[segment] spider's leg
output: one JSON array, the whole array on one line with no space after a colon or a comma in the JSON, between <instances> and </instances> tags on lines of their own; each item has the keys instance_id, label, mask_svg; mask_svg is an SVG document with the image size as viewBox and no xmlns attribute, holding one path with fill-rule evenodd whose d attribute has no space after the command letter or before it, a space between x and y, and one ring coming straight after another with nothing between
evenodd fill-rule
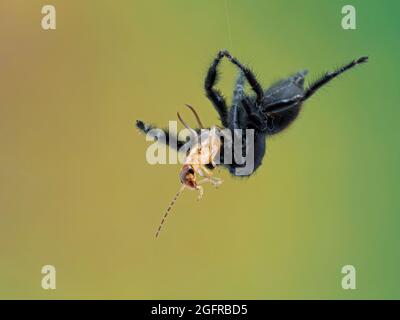
<instances>
[{"instance_id":1,"label":"spider's leg","mask_svg":"<svg viewBox=\"0 0 400 320\"><path fill-rule=\"evenodd\" d=\"M247 115L247 120L250 125L253 129L256 128L260 130L264 130L265 128L265 122L263 118L264 117L261 113L259 109L257 109L255 105L250 101L249 101L248 97L246 97L242 100L242 104Z\"/></svg>"},{"instance_id":2,"label":"spider's leg","mask_svg":"<svg viewBox=\"0 0 400 320\"><path fill-rule=\"evenodd\" d=\"M336 77L346 71L356 66L356 65L364 63L368 61L368 58L369 57L365 56L358 59L354 60L346 65L335 70L327 73L319 79L315 81L306 89L303 100L305 100L312 96L316 91Z\"/></svg>"},{"instance_id":3,"label":"spider's leg","mask_svg":"<svg viewBox=\"0 0 400 320\"><path fill-rule=\"evenodd\" d=\"M306 100L312 96L316 91L336 77L342 73L354 67L359 64L364 63L368 61L368 57L361 57L340 68L336 70L331 72L327 72L324 76L312 83L305 91L304 95L297 95L292 98L278 101L274 103L267 106L266 107L263 112L269 114L280 113L289 110L289 109L298 105L298 103Z\"/></svg>"},{"instance_id":4,"label":"spider's leg","mask_svg":"<svg viewBox=\"0 0 400 320\"><path fill-rule=\"evenodd\" d=\"M145 134L149 134L152 137L157 140L159 140L159 135L162 131L165 135L165 139L161 139L160 141L165 142L166 145L169 145L175 147L179 151L187 142L188 141L181 140L178 138L176 134L174 134L170 133L168 129L161 129L145 123L139 120L136 121L136 126L141 132ZM172 142L176 142L177 143L172 143Z\"/></svg>"},{"instance_id":5,"label":"spider's leg","mask_svg":"<svg viewBox=\"0 0 400 320\"><path fill-rule=\"evenodd\" d=\"M239 73L234 89L232 101L232 106L239 105L244 96L244 91L245 79L244 75L242 71L239 71Z\"/></svg>"},{"instance_id":6,"label":"spider's leg","mask_svg":"<svg viewBox=\"0 0 400 320\"><path fill-rule=\"evenodd\" d=\"M255 92L257 105L261 105L264 95L264 93L262 87L257 80L255 75L254 74L250 69L239 62L236 58L231 56L229 52L225 50L221 51L220 51L219 55L223 55L227 58L242 71L246 79L249 83L253 91Z\"/></svg>"},{"instance_id":7,"label":"spider's leg","mask_svg":"<svg viewBox=\"0 0 400 320\"><path fill-rule=\"evenodd\" d=\"M229 121L229 128L232 129L240 129L241 127L241 120L242 112L243 112L241 107L240 104L244 97L244 86L245 78L243 72L240 71L234 89L232 101L232 106L230 110Z\"/></svg>"},{"instance_id":8,"label":"spider's leg","mask_svg":"<svg viewBox=\"0 0 400 320\"><path fill-rule=\"evenodd\" d=\"M228 127L228 112L225 100L224 99L220 92L213 87L217 84L218 76L217 68L223 56L220 52L210 66L206 76L204 85L206 94L208 98L213 104L215 108L219 115L221 121L224 127Z\"/></svg>"},{"instance_id":9,"label":"spider's leg","mask_svg":"<svg viewBox=\"0 0 400 320\"><path fill-rule=\"evenodd\" d=\"M230 111L229 128L233 130L234 129L239 129L241 128L240 121L240 115L241 109L240 111L239 106L234 104L231 108Z\"/></svg>"}]
</instances>

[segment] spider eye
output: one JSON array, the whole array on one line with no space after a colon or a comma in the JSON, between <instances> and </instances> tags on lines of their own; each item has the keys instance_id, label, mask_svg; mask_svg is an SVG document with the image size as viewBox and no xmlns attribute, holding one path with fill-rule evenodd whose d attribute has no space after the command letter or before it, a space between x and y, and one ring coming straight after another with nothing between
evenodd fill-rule
<instances>
[{"instance_id":1,"label":"spider eye","mask_svg":"<svg viewBox=\"0 0 400 320\"><path fill-rule=\"evenodd\" d=\"M190 168L189 166L188 173L193 174L194 174L194 170L191 166Z\"/></svg>"}]
</instances>

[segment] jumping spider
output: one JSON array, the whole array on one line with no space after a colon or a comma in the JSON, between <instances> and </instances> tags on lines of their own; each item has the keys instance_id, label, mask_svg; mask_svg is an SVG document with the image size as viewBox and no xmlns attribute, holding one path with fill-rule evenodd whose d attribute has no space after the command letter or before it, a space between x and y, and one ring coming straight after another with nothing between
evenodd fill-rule
<instances>
[{"instance_id":1,"label":"jumping spider","mask_svg":"<svg viewBox=\"0 0 400 320\"><path fill-rule=\"evenodd\" d=\"M297 73L272 85L269 89L264 90L251 70L241 63L226 50L221 50L217 55L208 70L204 85L206 95L217 111L223 127L232 131L236 129L254 129L254 170L247 175L250 175L261 165L266 149L266 137L279 133L289 126L297 118L303 103L322 87L340 74L358 65L368 61L368 57L364 56L349 63L333 71L328 72L304 89L304 79L307 74L306 70ZM217 70L219 63L225 57L241 70L234 89L232 104L229 110L222 95L215 87L217 80ZM170 137L176 141L176 146L178 150L184 145L186 141L179 140L176 135L170 136L169 130L163 130L166 134L166 144L170 143ZM225 164L221 156L221 164L228 168L232 175L237 175L237 168L242 166L235 162ZM136 121L136 127L145 133L156 128L141 121ZM247 95L244 91L244 83L246 79L255 95Z\"/></svg>"}]
</instances>

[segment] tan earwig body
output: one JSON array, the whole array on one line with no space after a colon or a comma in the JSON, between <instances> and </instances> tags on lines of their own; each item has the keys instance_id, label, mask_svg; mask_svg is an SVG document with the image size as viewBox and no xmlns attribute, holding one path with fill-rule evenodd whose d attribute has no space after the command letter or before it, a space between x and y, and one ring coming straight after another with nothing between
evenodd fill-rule
<instances>
[{"instance_id":1,"label":"tan earwig body","mask_svg":"<svg viewBox=\"0 0 400 320\"><path fill-rule=\"evenodd\" d=\"M196 189L200 191L199 197L200 199L204 191L196 180L196 174L204 178L201 183L209 182L217 186L223 182L219 179L213 177L211 172L206 167L206 165L210 164L214 165L214 161L221 147L221 142L218 134L217 127L213 126L209 131L205 132L199 138L199 142L191 148L185 160L185 162L181 170L180 175L181 183L191 189Z\"/></svg>"},{"instance_id":2,"label":"tan earwig body","mask_svg":"<svg viewBox=\"0 0 400 320\"><path fill-rule=\"evenodd\" d=\"M198 201L200 200L203 194L203 187L200 185L208 182L217 187L223 182L220 178L213 177L212 172L205 167L210 164L215 165L214 161L221 147L221 142L218 127L214 126L198 135L196 131L190 128L183 120L178 113L178 117L185 127L191 131L197 143L191 146L179 175L182 186L171 202L166 211L156 233L157 238L165 221L173 205L185 188L199 191ZM200 127L203 128L202 124L195 110L191 106L187 105L194 114ZM198 182L197 180L196 174L204 178Z\"/></svg>"}]
</instances>

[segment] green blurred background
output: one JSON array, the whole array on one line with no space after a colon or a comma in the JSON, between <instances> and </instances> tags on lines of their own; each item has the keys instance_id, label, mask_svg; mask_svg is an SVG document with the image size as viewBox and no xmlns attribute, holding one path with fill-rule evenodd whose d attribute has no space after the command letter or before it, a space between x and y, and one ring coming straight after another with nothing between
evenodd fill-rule
<instances>
[{"instance_id":1,"label":"green blurred background","mask_svg":"<svg viewBox=\"0 0 400 320\"><path fill-rule=\"evenodd\" d=\"M400 298L400 255L399 250L400 206L398 192L399 164L398 121L399 115L399 3L395 1L295 1L291 0L155 1L7 1L0 2L0 176L0 298L58 299L62 298L163 299L221 298L225 299ZM186 192L177 203L160 238L154 240L154 232L167 205L179 187L178 175L179 165L149 165L144 158L148 142L135 130L134 121L139 119L163 125L175 119L178 109L189 118L184 102L196 106L204 122L210 125L217 122L216 113L203 94L203 81L208 65L218 50L226 47L242 61L252 66L265 86L303 68L310 69L309 79L362 55L370 55L370 62L347 73L312 98L306 105L297 122L284 133L267 141L268 149L263 165L250 179L232 179L224 169L219 174L226 182L217 190L207 185L202 202L195 202L195 192ZM57 30L44 32L41 27L41 7L46 4L54 4L57 11ZM47 263L57 268L57 290L41 289L41 267ZM347 264L355 265L357 272L357 290L341 289L341 267ZM224 61L219 86L230 100L236 70ZM344 4L353 4L357 11L357 30L343 30L341 9Z\"/></svg>"}]
</instances>

